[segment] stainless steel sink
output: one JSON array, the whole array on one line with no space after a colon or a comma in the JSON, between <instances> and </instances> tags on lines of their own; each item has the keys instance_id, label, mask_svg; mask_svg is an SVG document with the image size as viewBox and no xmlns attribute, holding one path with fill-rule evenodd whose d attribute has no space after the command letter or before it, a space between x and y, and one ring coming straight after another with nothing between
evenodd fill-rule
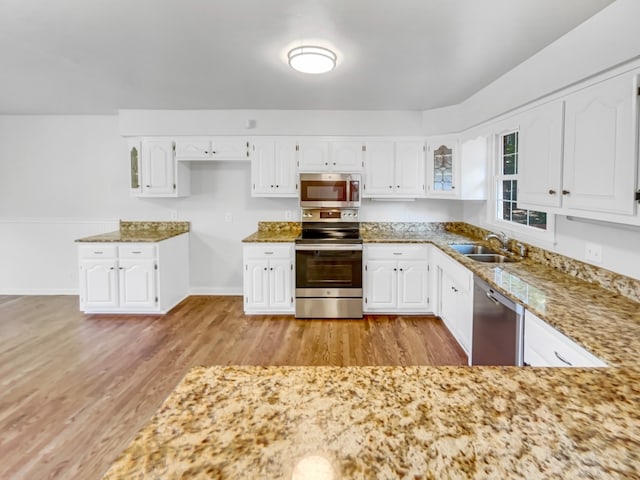
<instances>
[{"instance_id":1,"label":"stainless steel sink","mask_svg":"<svg viewBox=\"0 0 640 480\"><path fill-rule=\"evenodd\" d=\"M519 261L518 259L495 253L493 254L465 254L466 257L479 262L490 263L510 263Z\"/></svg>"},{"instance_id":2,"label":"stainless steel sink","mask_svg":"<svg viewBox=\"0 0 640 480\"><path fill-rule=\"evenodd\" d=\"M450 247L466 257L479 262L488 263L511 263L520 261L521 259L508 256L490 248L482 245L470 244L451 244Z\"/></svg>"},{"instance_id":3,"label":"stainless steel sink","mask_svg":"<svg viewBox=\"0 0 640 480\"><path fill-rule=\"evenodd\" d=\"M451 244L450 247L460 253L464 255L475 254L485 254L500 255L500 253L488 247L482 245L468 244Z\"/></svg>"}]
</instances>

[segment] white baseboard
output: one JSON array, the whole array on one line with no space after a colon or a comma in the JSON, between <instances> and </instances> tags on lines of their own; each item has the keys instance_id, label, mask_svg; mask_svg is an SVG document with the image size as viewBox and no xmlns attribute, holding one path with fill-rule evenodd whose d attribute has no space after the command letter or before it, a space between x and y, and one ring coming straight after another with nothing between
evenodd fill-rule
<instances>
[{"instance_id":1,"label":"white baseboard","mask_svg":"<svg viewBox=\"0 0 640 480\"><path fill-rule=\"evenodd\" d=\"M241 287L191 287L189 293L191 295L211 295L234 296L243 296L243 291Z\"/></svg>"}]
</instances>

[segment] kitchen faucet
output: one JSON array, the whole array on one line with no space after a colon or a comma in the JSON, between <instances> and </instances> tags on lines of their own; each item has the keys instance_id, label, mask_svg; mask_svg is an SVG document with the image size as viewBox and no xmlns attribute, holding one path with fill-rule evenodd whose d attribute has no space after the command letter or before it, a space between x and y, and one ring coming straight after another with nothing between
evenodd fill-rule
<instances>
[{"instance_id":1,"label":"kitchen faucet","mask_svg":"<svg viewBox=\"0 0 640 480\"><path fill-rule=\"evenodd\" d=\"M503 232L498 233L491 233L486 236L484 240L488 241L491 239L498 239L501 243L501 248L504 250L508 250L508 247L509 239L505 233Z\"/></svg>"}]
</instances>

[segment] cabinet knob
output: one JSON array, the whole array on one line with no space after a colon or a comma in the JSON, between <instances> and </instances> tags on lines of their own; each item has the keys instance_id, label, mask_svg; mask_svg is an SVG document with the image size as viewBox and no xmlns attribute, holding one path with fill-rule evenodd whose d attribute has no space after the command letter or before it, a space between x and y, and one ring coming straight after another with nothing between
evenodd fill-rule
<instances>
[{"instance_id":1,"label":"cabinet knob","mask_svg":"<svg viewBox=\"0 0 640 480\"><path fill-rule=\"evenodd\" d=\"M549 188L548 192L550 195L554 195L556 194L556 190L550 189Z\"/></svg>"},{"instance_id":2,"label":"cabinet knob","mask_svg":"<svg viewBox=\"0 0 640 480\"><path fill-rule=\"evenodd\" d=\"M397 268L394 268L393 271L397 271Z\"/></svg>"},{"instance_id":3,"label":"cabinet knob","mask_svg":"<svg viewBox=\"0 0 640 480\"><path fill-rule=\"evenodd\" d=\"M391 185L389 185L389 188L391 189L394 187Z\"/></svg>"},{"instance_id":4,"label":"cabinet knob","mask_svg":"<svg viewBox=\"0 0 640 480\"><path fill-rule=\"evenodd\" d=\"M204 152L205 154L209 154L209 152L205 150Z\"/></svg>"},{"instance_id":5,"label":"cabinet knob","mask_svg":"<svg viewBox=\"0 0 640 480\"><path fill-rule=\"evenodd\" d=\"M264 270L267 271L268 270L267 267L264 267Z\"/></svg>"},{"instance_id":6,"label":"cabinet knob","mask_svg":"<svg viewBox=\"0 0 640 480\"><path fill-rule=\"evenodd\" d=\"M215 154L218 152L215 151L211 151L211 154Z\"/></svg>"},{"instance_id":7,"label":"cabinet knob","mask_svg":"<svg viewBox=\"0 0 640 480\"><path fill-rule=\"evenodd\" d=\"M334 167L336 164L336 162L333 162Z\"/></svg>"},{"instance_id":8,"label":"cabinet knob","mask_svg":"<svg viewBox=\"0 0 640 480\"><path fill-rule=\"evenodd\" d=\"M273 271L273 267L271 267L270 270Z\"/></svg>"},{"instance_id":9,"label":"cabinet knob","mask_svg":"<svg viewBox=\"0 0 640 480\"><path fill-rule=\"evenodd\" d=\"M271 188L275 187L273 186L275 185L270 185Z\"/></svg>"},{"instance_id":10,"label":"cabinet knob","mask_svg":"<svg viewBox=\"0 0 640 480\"><path fill-rule=\"evenodd\" d=\"M397 188L400 188L400 185L397 185Z\"/></svg>"},{"instance_id":11,"label":"cabinet knob","mask_svg":"<svg viewBox=\"0 0 640 480\"><path fill-rule=\"evenodd\" d=\"M402 272L403 270L403 268L398 269Z\"/></svg>"},{"instance_id":12,"label":"cabinet knob","mask_svg":"<svg viewBox=\"0 0 640 480\"><path fill-rule=\"evenodd\" d=\"M451 188L452 190L455 189L455 186L452 185Z\"/></svg>"},{"instance_id":13,"label":"cabinet knob","mask_svg":"<svg viewBox=\"0 0 640 480\"><path fill-rule=\"evenodd\" d=\"M562 190L562 194L565 195L569 195L570 193L570 191L566 190Z\"/></svg>"}]
</instances>

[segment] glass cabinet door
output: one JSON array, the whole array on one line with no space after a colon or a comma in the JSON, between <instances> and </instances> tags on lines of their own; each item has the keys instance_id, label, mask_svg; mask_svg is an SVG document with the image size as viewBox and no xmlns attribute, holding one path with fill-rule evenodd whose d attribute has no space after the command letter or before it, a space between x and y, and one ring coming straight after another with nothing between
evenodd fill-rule
<instances>
[{"instance_id":1,"label":"glass cabinet door","mask_svg":"<svg viewBox=\"0 0 640 480\"><path fill-rule=\"evenodd\" d=\"M445 145L439 145L433 152L433 177L432 190L438 192L451 191L455 189L453 182L453 149Z\"/></svg>"},{"instance_id":2,"label":"glass cabinet door","mask_svg":"<svg viewBox=\"0 0 640 480\"><path fill-rule=\"evenodd\" d=\"M130 166L130 187L132 192L140 192L141 188L140 183L140 148L139 144L135 143L131 143L129 146Z\"/></svg>"}]
</instances>

